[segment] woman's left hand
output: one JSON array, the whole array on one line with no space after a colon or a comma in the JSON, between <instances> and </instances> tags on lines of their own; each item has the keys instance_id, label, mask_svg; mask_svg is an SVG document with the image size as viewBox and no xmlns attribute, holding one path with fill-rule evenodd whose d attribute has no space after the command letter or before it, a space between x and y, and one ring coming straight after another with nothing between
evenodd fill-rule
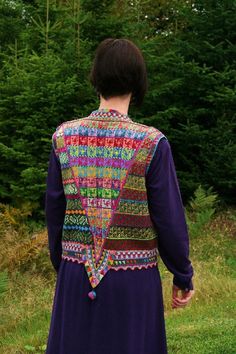
<instances>
[{"instance_id":1,"label":"woman's left hand","mask_svg":"<svg viewBox=\"0 0 236 354\"><path fill-rule=\"evenodd\" d=\"M192 290L186 291L179 288L175 285L173 283L172 290L172 309L184 307L188 304L190 300L193 296L195 292L195 290ZM181 297L179 293L179 291L181 293Z\"/></svg>"}]
</instances>

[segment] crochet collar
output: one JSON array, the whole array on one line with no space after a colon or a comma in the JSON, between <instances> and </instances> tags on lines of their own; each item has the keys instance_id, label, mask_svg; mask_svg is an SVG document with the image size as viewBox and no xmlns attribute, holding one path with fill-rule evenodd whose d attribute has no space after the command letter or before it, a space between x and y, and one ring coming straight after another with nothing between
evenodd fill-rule
<instances>
[{"instance_id":1,"label":"crochet collar","mask_svg":"<svg viewBox=\"0 0 236 354\"><path fill-rule=\"evenodd\" d=\"M121 113L118 111L114 109L108 108L102 108L104 109L99 109L92 111L92 113L86 118L89 118L97 120L101 120L118 121L125 121L132 122L132 120L128 115L128 114Z\"/></svg>"}]
</instances>

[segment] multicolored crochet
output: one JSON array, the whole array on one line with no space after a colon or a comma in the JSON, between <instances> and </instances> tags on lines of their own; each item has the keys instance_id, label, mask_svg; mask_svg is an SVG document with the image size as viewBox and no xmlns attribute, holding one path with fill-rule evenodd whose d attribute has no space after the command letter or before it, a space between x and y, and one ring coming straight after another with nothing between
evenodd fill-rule
<instances>
[{"instance_id":1,"label":"multicolored crochet","mask_svg":"<svg viewBox=\"0 0 236 354\"><path fill-rule=\"evenodd\" d=\"M84 264L92 287L96 287L109 270L141 269L157 265L157 234L150 218L148 204L145 181L145 177L159 141L166 136L155 128L132 121L130 117L113 109L99 109L94 111L87 117L66 122L58 127L52 137L53 146L61 164L63 184L67 203L62 236L62 258Z\"/></svg>"}]
</instances>

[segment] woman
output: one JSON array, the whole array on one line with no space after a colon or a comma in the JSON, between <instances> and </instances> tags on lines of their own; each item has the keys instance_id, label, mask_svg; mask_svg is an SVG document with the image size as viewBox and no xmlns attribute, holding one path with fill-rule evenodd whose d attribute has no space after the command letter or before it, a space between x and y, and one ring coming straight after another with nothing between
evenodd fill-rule
<instances>
[{"instance_id":1,"label":"woman","mask_svg":"<svg viewBox=\"0 0 236 354\"><path fill-rule=\"evenodd\" d=\"M145 64L141 52L131 41L124 39L106 39L97 48L90 79L100 98L100 106L87 117L65 122L58 127L52 137L52 148L48 171L45 209L47 222L50 256L53 266L58 273L46 354L162 354L167 353L162 287L158 266L159 254L173 276L172 293L172 309L179 308L187 305L194 292L192 283L193 269L189 258L189 240L182 201L170 146L166 136L158 129L134 122L128 115L130 102L140 107L147 89L147 77Z\"/></svg>"}]
</instances>

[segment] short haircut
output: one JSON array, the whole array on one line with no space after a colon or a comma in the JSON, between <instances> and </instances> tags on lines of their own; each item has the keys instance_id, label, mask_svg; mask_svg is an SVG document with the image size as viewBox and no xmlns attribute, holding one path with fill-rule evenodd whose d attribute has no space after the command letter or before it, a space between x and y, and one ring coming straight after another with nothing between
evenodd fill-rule
<instances>
[{"instance_id":1,"label":"short haircut","mask_svg":"<svg viewBox=\"0 0 236 354\"><path fill-rule=\"evenodd\" d=\"M96 90L97 94L107 99L111 97L132 93L131 102L137 106L141 106L147 89L147 74L145 62L142 54L139 48L131 41L127 39L119 39L107 38L100 43L96 50L94 61L90 74L90 81Z\"/></svg>"}]
</instances>

